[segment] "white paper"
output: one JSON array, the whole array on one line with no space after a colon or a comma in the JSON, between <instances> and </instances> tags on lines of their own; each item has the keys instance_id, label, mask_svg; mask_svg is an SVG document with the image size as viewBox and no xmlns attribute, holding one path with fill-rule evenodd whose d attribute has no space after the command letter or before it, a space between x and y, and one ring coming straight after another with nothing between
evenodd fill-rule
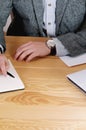
<instances>
[{"instance_id":1,"label":"white paper","mask_svg":"<svg viewBox=\"0 0 86 130\"><path fill-rule=\"evenodd\" d=\"M83 54L75 57L65 56L60 57L60 58L66 65L70 67L73 66L82 64L86 63L86 53Z\"/></svg>"},{"instance_id":2,"label":"white paper","mask_svg":"<svg viewBox=\"0 0 86 130\"><path fill-rule=\"evenodd\" d=\"M10 65L8 72L9 72L16 78L12 78L12 77L8 75L5 77L4 75L0 75L0 93L3 92L12 91L17 90L24 89L24 85L16 71L12 64L10 60L8 60Z\"/></svg>"},{"instance_id":3,"label":"white paper","mask_svg":"<svg viewBox=\"0 0 86 130\"><path fill-rule=\"evenodd\" d=\"M80 88L86 92L86 69L84 70L83 70L69 74L68 73L67 77Z\"/></svg>"}]
</instances>

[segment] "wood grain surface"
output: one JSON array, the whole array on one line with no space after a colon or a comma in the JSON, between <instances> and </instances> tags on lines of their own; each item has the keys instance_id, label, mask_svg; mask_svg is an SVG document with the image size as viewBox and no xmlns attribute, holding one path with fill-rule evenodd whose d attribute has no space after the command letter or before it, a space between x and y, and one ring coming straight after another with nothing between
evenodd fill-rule
<instances>
[{"instance_id":1,"label":"wood grain surface","mask_svg":"<svg viewBox=\"0 0 86 130\"><path fill-rule=\"evenodd\" d=\"M43 41L47 40L45 38L19 37L5 37L6 41L7 49L6 54L13 64L16 70L23 82L25 86L25 89L23 90L16 91L12 92L2 93L0 95L0 130L86 130L86 94L73 84L66 78L66 75L70 73L84 69L86 69L86 64L81 65L73 67L67 67L58 57L52 56L48 56L44 58L34 60L34 61L27 63L23 61L24 62L18 62L13 59L13 57L17 47L24 43L31 41Z\"/></svg>"}]
</instances>

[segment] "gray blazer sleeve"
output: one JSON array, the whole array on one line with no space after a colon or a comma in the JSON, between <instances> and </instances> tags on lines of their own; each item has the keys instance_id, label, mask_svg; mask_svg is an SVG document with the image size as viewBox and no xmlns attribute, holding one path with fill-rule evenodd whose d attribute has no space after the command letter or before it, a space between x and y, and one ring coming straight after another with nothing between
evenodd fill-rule
<instances>
[{"instance_id":1,"label":"gray blazer sleeve","mask_svg":"<svg viewBox=\"0 0 86 130\"><path fill-rule=\"evenodd\" d=\"M0 43L4 48L5 50L6 48L6 46L4 36L3 28L5 25L8 17L12 8L12 0L0 0Z\"/></svg>"},{"instance_id":2,"label":"gray blazer sleeve","mask_svg":"<svg viewBox=\"0 0 86 130\"><path fill-rule=\"evenodd\" d=\"M66 33L66 34L58 36L58 38L68 51L71 57L72 56L76 56L83 53L86 53L86 16L84 20L84 21L80 28L75 32Z\"/></svg>"}]
</instances>

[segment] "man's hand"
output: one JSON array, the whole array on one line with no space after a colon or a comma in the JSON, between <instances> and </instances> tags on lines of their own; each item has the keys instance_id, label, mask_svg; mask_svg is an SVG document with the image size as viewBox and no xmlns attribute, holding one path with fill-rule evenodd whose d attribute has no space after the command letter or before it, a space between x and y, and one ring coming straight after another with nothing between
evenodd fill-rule
<instances>
[{"instance_id":1,"label":"man's hand","mask_svg":"<svg viewBox=\"0 0 86 130\"><path fill-rule=\"evenodd\" d=\"M4 75L6 76L8 68L9 68L9 64L7 59L4 54L0 54L0 72Z\"/></svg>"},{"instance_id":2,"label":"man's hand","mask_svg":"<svg viewBox=\"0 0 86 130\"><path fill-rule=\"evenodd\" d=\"M16 51L14 59L18 60L19 61L26 60L24 61L28 62L32 60L37 57L44 57L50 54L50 49L46 46L45 42L28 42L28 43L21 45Z\"/></svg>"}]
</instances>

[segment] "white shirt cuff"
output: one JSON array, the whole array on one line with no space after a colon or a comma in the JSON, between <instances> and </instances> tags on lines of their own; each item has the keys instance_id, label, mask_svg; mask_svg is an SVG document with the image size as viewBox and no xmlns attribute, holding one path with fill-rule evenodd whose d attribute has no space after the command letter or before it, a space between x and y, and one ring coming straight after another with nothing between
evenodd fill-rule
<instances>
[{"instance_id":1,"label":"white shirt cuff","mask_svg":"<svg viewBox=\"0 0 86 130\"><path fill-rule=\"evenodd\" d=\"M54 41L56 45L56 56L61 57L61 56L65 56L69 54L68 50L63 46L60 40L57 39L59 38L53 38Z\"/></svg>"},{"instance_id":2,"label":"white shirt cuff","mask_svg":"<svg viewBox=\"0 0 86 130\"><path fill-rule=\"evenodd\" d=\"M4 50L4 49L2 45L0 43L1 54Z\"/></svg>"}]
</instances>

